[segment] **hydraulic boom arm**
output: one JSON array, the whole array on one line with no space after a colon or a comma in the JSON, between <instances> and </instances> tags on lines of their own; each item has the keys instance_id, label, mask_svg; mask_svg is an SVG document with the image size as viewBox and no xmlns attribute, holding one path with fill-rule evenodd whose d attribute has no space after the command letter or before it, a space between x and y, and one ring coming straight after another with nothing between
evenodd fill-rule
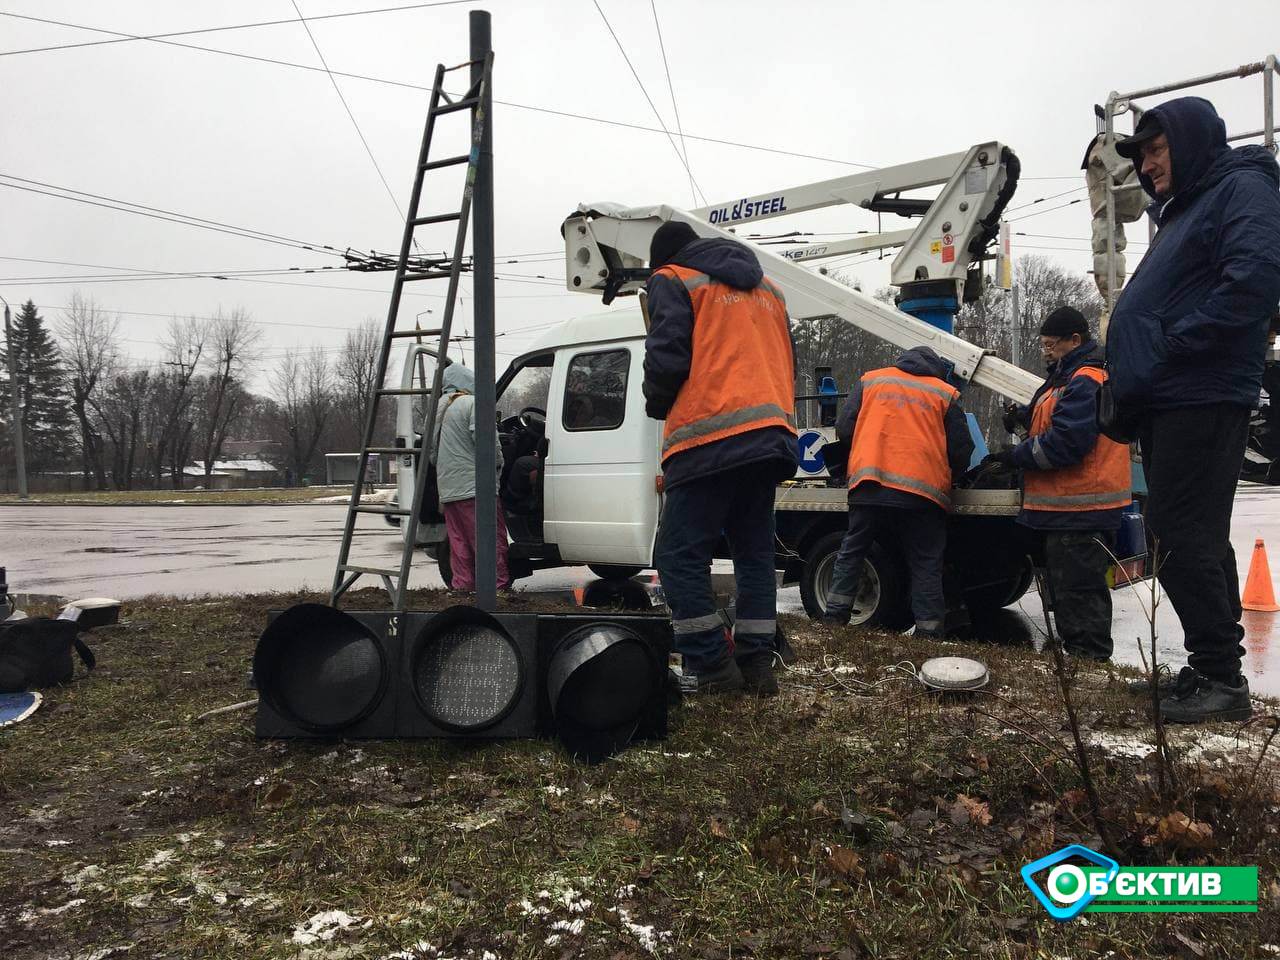
<instances>
[{"instance_id":1,"label":"hydraulic boom arm","mask_svg":"<svg viewBox=\"0 0 1280 960\"><path fill-rule=\"evenodd\" d=\"M922 222L905 238L902 232L837 244L799 255L794 249L781 256L766 247L755 247L765 274L783 290L790 315L797 319L835 315L856 327L904 348L927 345L954 364L956 376L1026 404L1043 379L987 353L984 349L843 284L804 268L797 262L886 245L903 245L891 271L894 284L939 283L957 298L971 264L981 258L1016 182L1016 156L996 143L986 143L965 152L716 205L688 212L667 205L633 208L607 203L582 206L563 223L568 287L572 292L601 292L607 304L616 294L637 292L649 275L644 266L653 234L663 222L686 221L699 236L736 238L722 227L849 202L864 209L922 217ZM898 193L940 183L946 186L935 200L901 198Z\"/></svg>"}]
</instances>

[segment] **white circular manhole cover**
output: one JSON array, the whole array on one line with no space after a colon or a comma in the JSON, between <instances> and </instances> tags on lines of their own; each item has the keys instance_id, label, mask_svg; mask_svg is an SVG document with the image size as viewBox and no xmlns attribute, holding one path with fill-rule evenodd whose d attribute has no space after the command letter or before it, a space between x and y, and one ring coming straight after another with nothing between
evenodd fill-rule
<instances>
[{"instance_id":1,"label":"white circular manhole cover","mask_svg":"<svg viewBox=\"0 0 1280 960\"><path fill-rule=\"evenodd\" d=\"M979 661L967 658L948 656L928 660L919 668L918 679L932 689L961 691L981 689L989 682L989 673L987 667Z\"/></svg>"}]
</instances>

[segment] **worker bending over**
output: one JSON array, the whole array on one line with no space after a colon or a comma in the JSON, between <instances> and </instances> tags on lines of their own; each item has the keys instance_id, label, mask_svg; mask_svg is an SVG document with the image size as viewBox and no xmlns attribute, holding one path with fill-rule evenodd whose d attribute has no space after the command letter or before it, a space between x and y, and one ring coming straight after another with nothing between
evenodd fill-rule
<instances>
[{"instance_id":1,"label":"worker bending over","mask_svg":"<svg viewBox=\"0 0 1280 960\"><path fill-rule=\"evenodd\" d=\"M756 255L742 244L725 238L700 239L686 223L670 221L658 229L651 242L650 265L654 272L647 285L650 328L646 337L643 388L648 416L666 421L662 449L664 504L654 556L673 620L676 649L683 658L682 687L689 693L728 692L745 688L764 697L779 690L772 671L776 610L774 498L776 483L794 475L797 463L794 421L794 360L782 291L764 277ZM736 620L731 654L715 602L710 573L713 552L723 534L727 538L736 580Z\"/></svg>"},{"instance_id":2,"label":"worker bending over","mask_svg":"<svg viewBox=\"0 0 1280 960\"><path fill-rule=\"evenodd\" d=\"M1077 310L1065 305L1050 313L1040 329L1041 348L1048 375L1028 406L1009 409L1004 424L1012 433L1016 426L1029 431L1026 441L986 458L1024 470L1023 506L1017 522L1044 534L1044 550L1052 594L1054 621L1065 653L1097 660L1108 660L1113 652L1111 596L1106 577L1123 511L1131 502L1131 471L1128 447L1099 434L1096 414L1098 389L1107 377L1098 343L1091 337L1087 321Z\"/></svg>"},{"instance_id":3,"label":"worker bending over","mask_svg":"<svg viewBox=\"0 0 1280 960\"><path fill-rule=\"evenodd\" d=\"M953 476L967 469L974 447L956 388L946 381L949 365L927 346L904 351L892 367L868 371L851 391L836 424L839 439L852 442L848 460L849 526L837 557L822 622L835 625L848 624L863 572L863 561L875 541L900 543L910 571L912 608L917 636L942 639L946 610L943 589L943 561Z\"/></svg>"}]
</instances>

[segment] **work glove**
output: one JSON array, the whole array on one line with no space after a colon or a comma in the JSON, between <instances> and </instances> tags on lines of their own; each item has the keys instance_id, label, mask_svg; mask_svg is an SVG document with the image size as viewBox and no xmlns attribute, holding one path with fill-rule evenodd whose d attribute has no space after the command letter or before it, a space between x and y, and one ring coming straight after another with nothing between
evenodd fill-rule
<instances>
[{"instance_id":1,"label":"work glove","mask_svg":"<svg viewBox=\"0 0 1280 960\"><path fill-rule=\"evenodd\" d=\"M1022 425L1020 413L1021 409L1017 403L1009 403L1004 408L1002 420L1003 425L1007 433L1014 434Z\"/></svg>"},{"instance_id":2,"label":"work glove","mask_svg":"<svg viewBox=\"0 0 1280 960\"><path fill-rule=\"evenodd\" d=\"M1014 452L1012 448L1005 448L989 454L982 461L983 465L993 464L997 464L1003 467L1012 469L1015 465Z\"/></svg>"}]
</instances>

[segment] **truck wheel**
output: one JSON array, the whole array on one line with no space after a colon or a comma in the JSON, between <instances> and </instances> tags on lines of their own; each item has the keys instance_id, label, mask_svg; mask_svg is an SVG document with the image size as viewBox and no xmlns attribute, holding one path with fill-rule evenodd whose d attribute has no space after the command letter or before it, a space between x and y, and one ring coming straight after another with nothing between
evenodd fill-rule
<instances>
[{"instance_id":1,"label":"truck wheel","mask_svg":"<svg viewBox=\"0 0 1280 960\"><path fill-rule=\"evenodd\" d=\"M604 580L623 579L631 578L642 571L642 567L634 566L594 563L588 565L588 569L598 577Z\"/></svg>"},{"instance_id":2,"label":"truck wheel","mask_svg":"<svg viewBox=\"0 0 1280 960\"><path fill-rule=\"evenodd\" d=\"M435 557L441 577L446 589L451 589L453 579L448 539L436 545Z\"/></svg>"},{"instance_id":3,"label":"truck wheel","mask_svg":"<svg viewBox=\"0 0 1280 960\"><path fill-rule=\"evenodd\" d=\"M853 606L854 610L850 623L854 625L881 626L891 628L906 626L911 622L906 575L900 565L880 544L875 543L864 562L864 570ZM814 620L824 613L837 553L843 538L843 532L833 532L818 539L806 554L800 580L801 597L806 611Z\"/></svg>"},{"instance_id":4,"label":"truck wheel","mask_svg":"<svg viewBox=\"0 0 1280 960\"><path fill-rule=\"evenodd\" d=\"M994 583L985 584L973 590L966 590L964 594L965 602L971 613L979 615L996 611L1014 603L1024 595L1031 585L1033 578L1033 570L1029 564L1024 563L1015 574Z\"/></svg>"}]
</instances>

